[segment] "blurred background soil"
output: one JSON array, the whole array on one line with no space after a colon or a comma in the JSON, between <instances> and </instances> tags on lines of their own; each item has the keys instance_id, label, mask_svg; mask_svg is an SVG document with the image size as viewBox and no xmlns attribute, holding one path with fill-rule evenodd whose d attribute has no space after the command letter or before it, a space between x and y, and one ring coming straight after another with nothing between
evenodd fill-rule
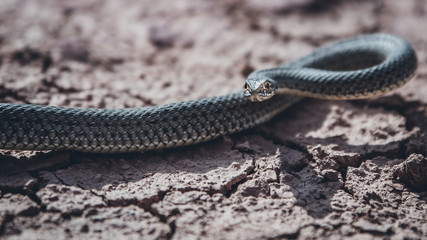
<instances>
[{"instance_id":1,"label":"blurred background soil","mask_svg":"<svg viewBox=\"0 0 427 240\"><path fill-rule=\"evenodd\" d=\"M427 239L427 33L427 0L354 0L350 1L298 0L139 1L135 0L117 1L88 0L66 1L42 0L1 0L0 5L0 101L74 107L116 108L148 106L226 94L241 88L245 77L253 70L272 67L307 54L318 46L340 39L366 33L383 32L399 35L412 43L417 52L419 65L416 78L399 90L379 98L355 101L326 101L307 99L293 106L271 121L253 129L200 145L160 152L111 155L84 154L75 152L30 152L0 151L0 239L118 238L141 239L314 239L318 238L351 239Z\"/></svg>"}]
</instances>

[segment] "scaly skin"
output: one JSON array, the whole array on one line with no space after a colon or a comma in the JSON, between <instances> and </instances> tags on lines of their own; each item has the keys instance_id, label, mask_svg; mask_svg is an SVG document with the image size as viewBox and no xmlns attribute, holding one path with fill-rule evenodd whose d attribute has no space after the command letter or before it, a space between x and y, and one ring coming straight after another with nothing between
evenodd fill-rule
<instances>
[{"instance_id":1,"label":"scaly skin","mask_svg":"<svg viewBox=\"0 0 427 240\"><path fill-rule=\"evenodd\" d=\"M342 41L319 49L304 57L276 68L254 72L247 79L248 86L244 91L221 96L151 107L122 109L87 109L18 104L0 104L0 148L19 150L68 150L105 153L147 151L189 145L207 141L218 137L248 129L267 121L305 96L338 99L350 99L377 96L404 84L413 76L417 65L415 52L407 42L395 36L383 34L373 34ZM298 95L278 94L273 97L256 97L260 86L265 89L265 79L270 79L277 85L279 93L292 93ZM264 101L260 102L253 102L248 99Z\"/></svg>"}]
</instances>

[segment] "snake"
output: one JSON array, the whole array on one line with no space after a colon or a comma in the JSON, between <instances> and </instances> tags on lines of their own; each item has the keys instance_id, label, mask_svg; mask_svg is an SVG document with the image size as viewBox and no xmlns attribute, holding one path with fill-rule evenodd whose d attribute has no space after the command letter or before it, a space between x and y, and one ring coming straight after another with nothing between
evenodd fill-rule
<instances>
[{"instance_id":1,"label":"snake","mask_svg":"<svg viewBox=\"0 0 427 240\"><path fill-rule=\"evenodd\" d=\"M108 153L141 152L198 144L226 135L249 129L268 121L290 106L307 97L342 100L361 99L382 95L403 85L414 76L417 66L417 58L413 47L403 38L391 34L378 33L362 35L337 41L316 49L311 53L296 60L285 63L278 67L255 71L249 75L245 81L242 89L225 95L155 106L117 109L99 108L78 108L12 103L0 103L0 149L19 150L64 150L95 153Z\"/></svg>"}]
</instances>

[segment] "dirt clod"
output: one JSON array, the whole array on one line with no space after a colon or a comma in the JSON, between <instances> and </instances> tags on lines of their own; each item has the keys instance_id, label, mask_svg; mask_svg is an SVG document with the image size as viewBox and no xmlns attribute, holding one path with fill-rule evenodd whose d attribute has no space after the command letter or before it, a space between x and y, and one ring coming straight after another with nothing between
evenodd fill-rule
<instances>
[{"instance_id":1,"label":"dirt clod","mask_svg":"<svg viewBox=\"0 0 427 240\"><path fill-rule=\"evenodd\" d=\"M419 191L423 191L427 190L427 158L420 154L411 154L406 160L393 168L393 176L397 178L403 182L407 183Z\"/></svg>"}]
</instances>

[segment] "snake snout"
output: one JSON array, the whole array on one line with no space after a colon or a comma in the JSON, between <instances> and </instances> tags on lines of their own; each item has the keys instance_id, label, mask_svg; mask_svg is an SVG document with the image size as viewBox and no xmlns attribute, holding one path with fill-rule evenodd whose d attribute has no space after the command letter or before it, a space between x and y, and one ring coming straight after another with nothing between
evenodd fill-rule
<instances>
[{"instance_id":1,"label":"snake snout","mask_svg":"<svg viewBox=\"0 0 427 240\"><path fill-rule=\"evenodd\" d=\"M257 81L256 80L257 84L252 84L256 86L255 90L248 82L245 82L244 89L244 95L249 98L250 101L257 102L264 101L272 97L277 89L277 84L274 80L270 79L262 79L261 81Z\"/></svg>"}]
</instances>

